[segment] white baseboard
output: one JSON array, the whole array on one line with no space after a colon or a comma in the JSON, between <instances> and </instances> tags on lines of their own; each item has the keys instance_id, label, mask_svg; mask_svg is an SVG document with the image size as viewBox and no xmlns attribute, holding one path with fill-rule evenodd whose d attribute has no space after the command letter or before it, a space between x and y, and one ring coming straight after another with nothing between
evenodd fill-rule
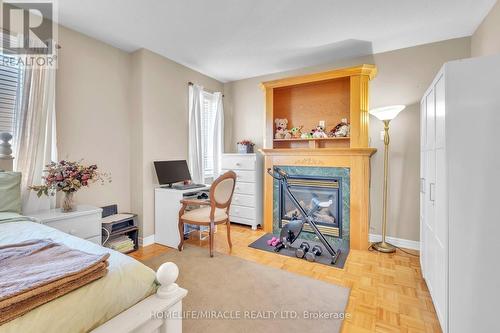
<instances>
[{"instance_id":1,"label":"white baseboard","mask_svg":"<svg viewBox=\"0 0 500 333\"><path fill-rule=\"evenodd\" d=\"M420 250L420 242L418 241L409 240L386 236L386 241L398 247L415 250ZM373 243L374 242L378 242L382 240L382 236L377 234L369 234L369 241Z\"/></svg>"},{"instance_id":2,"label":"white baseboard","mask_svg":"<svg viewBox=\"0 0 500 333\"><path fill-rule=\"evenodd\" d=\"M155 242L155 238L154 234L146 237L140 237L139 240L139 246L142 247L143 247L154 244Z\"/></svg>"}]
</instances>

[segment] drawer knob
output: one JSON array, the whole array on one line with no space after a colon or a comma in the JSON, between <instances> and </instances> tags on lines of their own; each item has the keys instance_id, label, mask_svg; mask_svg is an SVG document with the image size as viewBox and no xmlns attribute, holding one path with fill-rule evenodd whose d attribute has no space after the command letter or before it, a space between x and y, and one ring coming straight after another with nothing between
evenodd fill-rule
<instances>
[{"instance_id":1,"label":"drawer knob","mask_svg":"<svg viewBox=\"0 0 500 333\"><path fill-rule=\"evenodd\" d=\"M238 163L235 163L236 166L240 166L241 164L237 162Z\"/></svg>"}]
</instances>

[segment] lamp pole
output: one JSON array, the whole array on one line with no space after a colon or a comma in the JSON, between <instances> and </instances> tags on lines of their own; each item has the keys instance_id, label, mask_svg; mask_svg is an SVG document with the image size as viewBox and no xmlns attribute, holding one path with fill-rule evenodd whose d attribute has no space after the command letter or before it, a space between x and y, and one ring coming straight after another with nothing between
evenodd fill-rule
<instances>
[{"instance_id":1,"label":"lamp pole","mask_svg":"<svg viewBox=\"0 0 500 333\"><path fill-rule=\"evenodd\" d=\"M384 166L383 189L383 201L382 224L382 241L377 243L373 243L373 248L378 251L386 253L391 253L396 251L396 247L390 244L385 241L386 236L387 222L387 212L388 190L388 168L389 146L390 141L389 132L389 128L390 120L383 120L384 126Z\"/></svg>"}]
</instances>

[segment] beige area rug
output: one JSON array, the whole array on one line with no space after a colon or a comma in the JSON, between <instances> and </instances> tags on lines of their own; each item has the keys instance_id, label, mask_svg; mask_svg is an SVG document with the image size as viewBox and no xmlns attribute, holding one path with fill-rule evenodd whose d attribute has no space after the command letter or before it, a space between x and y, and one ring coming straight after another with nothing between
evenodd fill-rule
<instances>
[{"instance_id":1,"label":"beige area rug","mask_svg":"<svg viewBox=\"0 0 500 333\"><path fill-rule=\"evenodd\" d=\"M349 289L255 263L232 256L216 253L213 258L209 257L208 250L191 245L185 245L183 252L172 251L145 261L146 265L156 270L163 262L172 261L178 265L180 272L177 283L189 292L183 302L184 332L260 332L273 333L277 332L332 333L340 332L342 320L349 296Z\"/></svg>"}]
</instances>

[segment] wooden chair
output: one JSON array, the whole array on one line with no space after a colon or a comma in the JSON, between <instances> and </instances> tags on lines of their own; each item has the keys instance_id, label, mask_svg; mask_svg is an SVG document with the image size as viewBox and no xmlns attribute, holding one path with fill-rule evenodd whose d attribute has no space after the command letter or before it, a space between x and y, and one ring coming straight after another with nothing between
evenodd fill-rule
<instances>
[{"instance_id":1,"label":"wooden chair","mask_svg":"<svg viewBox=\"0 0 500 333\"><path fill-rule=\"evenodd\" d=\"M228 171L215 180L212 184L209 195L209 200L181 200L182 207L179 212L179 221L178 225L180 238L180 242L178 246L179 251L182 251L184 240L184 224L191 224L209 227L209 237L210 257L213 257L214 235L215 225L226 224L227 228L227 238L230 249L232 247L230 236L230 228L229 211L236 181L236 174L232 171ZM193 205L206 206L185 212L187 205Z\"/></svg>"}]
</instances>

